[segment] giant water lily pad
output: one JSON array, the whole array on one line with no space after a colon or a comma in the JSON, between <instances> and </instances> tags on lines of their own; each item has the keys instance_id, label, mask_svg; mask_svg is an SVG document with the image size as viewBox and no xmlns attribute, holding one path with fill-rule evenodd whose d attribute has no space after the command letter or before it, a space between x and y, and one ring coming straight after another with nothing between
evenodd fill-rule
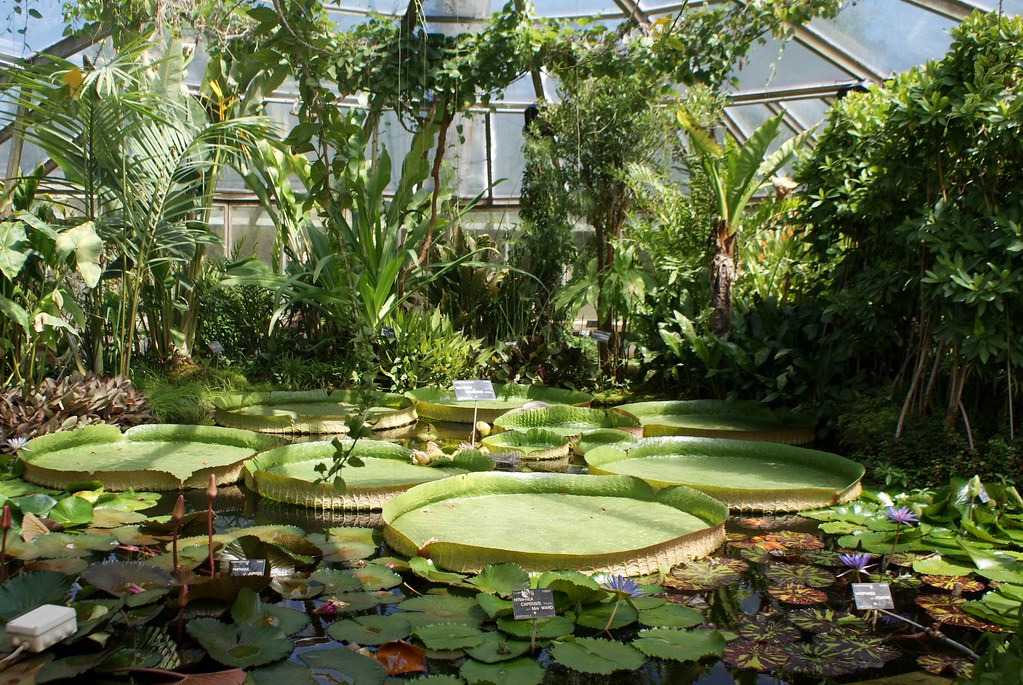
<instances>
[{"instance_id":1,"label":"giant water lily pad","mask_svg":"<svg viewBox=\"0 0 1023 685\"><path fill-rule=\"evenodd\" d=\"M636 478L534 473L474 473L420 485L394 498L384 506L385 540L402 555L430 557L438 567L461 572L478 571L488 564L514 562L528 570L573 569L642 575L708 554L722 542L726 508L711 498L689 488L668 488L658 493Z\"/></svg>"},{"instance_id":2,"label":"giant water lily pad","mask_svg":"<svg viewBox=\"0 0 1023 685\"><path fill-rule=\"evenodd\" d=\"M662 401L633 403L618 406L623 410L638 417L644 428L644 435L648 437L679 435L701 437L752 440L776 442L799 445L814 441L816 420L812 417L785 410L772 410L759 402L747 401L694 400L690 401Z\"/></svg>"},{"instance_id":3,"label":"giant water lily pad","mask_svg":"<svg viewBox=\"0 0 1023 685\"><path fill-rule=\"evenodd\" d=\"M480 468L481 462L473 456L462 459L457 455L451 459L436 460L427 466L412 464L412 451L402 446L380 441L361 440L355 443L352 455L360 459L364 465L344 467L341 472L346 488L341 492L330 481L316 482L321 475L316 469L321 464L329 466L336 449L331 442L323 441L293 444L262 453L245 463L244 474L246 486L267 499L319 509L377 510L390 498L414 485L465 473L472 468Z\"/></svg>"},{"instance_id":4,"label":"giant water lily pad","mask_svg":"<svg viewBox=\"0 0 1023 685\"><path fill-rule=\"evenodd\" d=\"M328 393L322 390L310 391L282 391L236 394L224 394L214 398L214 420L220 425L269 433L290 434L336 434L349 432L347 424L356 414L366 414L366 423L376 430L388 430L414 423L418 417L413 402L400 394L341 390Z\"/></svg>"},{"instance_id":5,"label":"giant water lily pad","mask_svg":"<svg viewBox=\"0 0 1023 685\"><path fill-rule=\"evenodd\" d=\"M609 447L597 448L586 453L585 458L591 473L629 475L641 478L655 487L685 485L709 494L736 510L795 511L831 505L857 498L861 490L860 481L865 471L860 464L831 453L775 443L688 437L644 438L628 451Z\"/></svg>"},{"instance_id":6,"label":"giant water lily pad","mask_svg":"<svg viewBox=\"0 0 1023 685\"><path fill-rule=\"evenodd\" d=\"M642 429L638 419L630 414L616 409L607 410L565 406L553 406L541 408L524 410L504 415L494 423L495 430L506 431L516 430L521 431L539 428L562 435L574 440L587 433L600 430L614 429L635 435L641 435Z\"/></svg>"},{"instance_id":7,"label":"giant water lily pad","mask_svg":"<svg viewBox=\"0 0 1023 685\"><path fill-rule=\"evenodd\" d=\"M415 401L418 415L431 420L455 423L472 423L474 419L491 423L510 410L517 409L530 402L543 402L548 404L586 406L592 401L592 395L579 391L539 386L495 383L493 387L495 392L496 400L482 400L478 402L456 400L453 390L448 388L428 387L420 388L405 394Z\"/></svg>"},{"instance_id":8,"label":"giant water lily pad","mask_svg":"<svg viewBox=\"0 0 1023 685\"><path fill-rule=\"evenodd\" d=\"M492 452L511 452L519 455L523 461L555 461L562 460L567 461L570 457L569 439L558 432L541 429L530 429L526 431L507 431L485 437L482 442Z\"/></svg>"},{"instance_id":9,"label":"giant water lily pad","mask_svg":"<svg viewBox=\"0 0 1023 685\"><path fill-rule=\"evenodd\" d=\"M99 480L106 490L171 490L208 486L210 475L215 474L218 486L237 482L244 461L257 452L279 444L275 438L248 431L221 427L153 424L134 427L122 434L114 425L94 425L73 431L53 433L33 439L22 454L25 467L23 476L26 480L50 487L65 488L74 483Z\"/></svg>"}]
</instances>

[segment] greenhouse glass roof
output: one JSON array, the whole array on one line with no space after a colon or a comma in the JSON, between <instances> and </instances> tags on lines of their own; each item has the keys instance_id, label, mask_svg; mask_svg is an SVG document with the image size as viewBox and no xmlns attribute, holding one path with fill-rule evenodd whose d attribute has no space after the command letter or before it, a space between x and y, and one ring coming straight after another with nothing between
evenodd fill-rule
<instances>
[{"instance_id":1,"label":"greenhouse glass roof","mask_svg":"<svg viewBox=\"0 0 1023 685\"><path fill-rule=\"evenodd\" d=\"M817 125L832 100L858 84L880 83L892 74L941 56L950 44L949 29L974 10L1021 13L1023 0L848 0L836 18L814 20L785 43L773 39L754 47L735 75L738 83L729 90L730 101L724 124L736 136L742 138L771 116L783 112L785 125L794 133ZM456 168L460 194L469 198L484 190L496 179L507 179L487 193L490 203L514 203L518 196L522 165L520 142L524 111L537 100L532 80L527 74L505 90L504 97L461 121L463 135L447 157ZM11 62L55 49L70 56L86 47L86 43L63 38L62 0L1 0L0 16L7 17L7 28L0 37L0 60ZM695 6L718 1L667 2L663 0L532 0L533 12L539 17L602 22L612 27L631 18L641 28ZM507 0L424 0L420 20L427 30L448 33L477 30ZM323 4L341 31L375 16L400 18L408 10L408 0L353 0ZM271 116L288 129L296 93L285 85L269 107ZM385 120L381 139L394 151L407 145L408 133L401 127ZM556 83L544 77L544 97L557 98ZM0 164L6 160L9 140L0 144ZM28 149L21 168L33 160Z\"/></svg>"}]
</instances>

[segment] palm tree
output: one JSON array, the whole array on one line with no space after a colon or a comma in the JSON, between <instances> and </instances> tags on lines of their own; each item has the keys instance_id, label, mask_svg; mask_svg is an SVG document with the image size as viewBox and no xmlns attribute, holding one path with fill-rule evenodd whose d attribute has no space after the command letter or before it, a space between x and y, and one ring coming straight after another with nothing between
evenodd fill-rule
<instances>
[{"instance_id":1,"label":"palm tree","mask_svg":"<svg viewBox=\"0 0 1023 685\"><path fill-rule=\"evenodd\" d=\"M216 117L182 86L187 65L179 45L171 42L161 59L153 59L154 45L141 42L124 47L107 64L81 67L54 57L37 66L13 66L0 75L0 81L17 107L17 114L5 115L18 136L40 147L49 157L49 166L62 172L45 180L46 189L65 199L67 215L93 221L110 255L99 287L86 295L92 320L85 337L93 370L102 373L105 360L112 362L116 373L127 375L140 325L146 326L159 355L169 357L176 348L188 353L188 331L173 330L179 286L190 287L182 271L216 238L208 226L209 209L223 165L240 165L254 157L256 142L271 135L269 120L261 116ZM117 294L113 306L103 304L105 292ZM113 350L106 349L106 340L113 340Z\"/></svg>"},{"instance_id":2,"label":"palm tree","mask_svg":"<svg viewBox=\"0 0 1023 685\"><path fill-rule=\"evenodd\" d=\"M713 228L714 248L710 271L711 297L711 330L718 335L726 333L731 329L732 285L736 277L735 252L745 209L755 194L771 185L770 177L781 169L805 142L810 132L805 132L783 143L775 152L768 154L769 149L779 134L782 118L780 114L766 121L741 146L731 138L726 140L724 147L720 146L707 131L695 125L687 112L681 109L678 114L679 121L688 134L692 149L706 173L709 185L714 197L717 217Z\"/></svg>"}]
</instances>

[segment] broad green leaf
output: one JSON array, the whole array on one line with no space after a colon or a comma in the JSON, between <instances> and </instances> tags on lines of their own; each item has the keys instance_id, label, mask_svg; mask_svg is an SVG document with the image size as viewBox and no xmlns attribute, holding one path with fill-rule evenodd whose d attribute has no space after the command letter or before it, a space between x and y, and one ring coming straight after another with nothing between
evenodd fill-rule
<instances>
[{"instance_id":1,"label":"broad green leaf","mask_svg":"<svg viewBox=\"0 0 1023 685\"><path fill-rule=\"evenodd\" d=\"M90 221L64 231L60 233L55 243L57 253L62 259L74 253L78 270L89 289L95 287L99 280L102 270L99 264L99 258L103 249L102 239L97 234L93 223Z\"/></svg>"},{"instance_id":2,"label":"broad green leaf","mask_svg":"<svg viewBox=\"0 0 1023 685\"><path fill-rule=\"evenodd\" d=\"M0 223L0 272L9 280L13 281L19 273L28 257L27 246L27 235L23 225L19 222L6 221Z\"/></svg>"},{"instance_id":3,"label":"broad green leaf","mask_svg":"<svg viewBox=\"0 0 1023 685\"><path fill-rule=\"evenodd\" d=\"M295 646L279 628L263 625L230 625L211 618L200 618L189 621L186 625L187 632L217 661L226 665L241 668L264 665L287 657Z\"/></svg>"},{"instance_id":4,"label":"broad green leaf","mask_svg":"<svg viewBox=\"0 0 1023 685\"><path fill-rule=\"evenodd\" d=\"M528 589L530 584L529 575L519 565L511 563L504 564L490 565L484 567L480 574L468 580L467 582L484 592L495 594L505 598L509 598L513 590Z\"/></svg>"},{"instance_id":5,"label":"broad green leaf","mask_svg":"<svg viewBox=\"0 0 1023 685\"><path fill-rule=\"evenodd\" d=\"M65 604L67 592L74 578L50 571L41 571L20 574L8 580L0 586L0 622L5 623L44 604Z\"/></svg>"},{"instance_id":6,"label":"broad green leaf","mask_svg":"<svg viewBox=\"0 0 1023 685\"><path fill-rule=\"evenodd\" d=\"M476 646L465 648L466 653L473 659L487 663L496 663L513 659L525 654L530 649L530 642L525 640L511 640L500 632L491 631L486 633L484 641Z\"/></svg>"},{"instance_id":7,"label":"broad green leaf","mask_svg":"<svg viewBox=\"0 0 1023 685\"><path fill-rule=\"evenodd\" d=\"M258 594L250 588L245 587L240 590L231 610L231 618L237 624L247 624L259 626L267 626L277 628L286 635L292 635L302 630L309 622L308 614L288 607L275 605L262 602Z\"/></svg>"},{"instance_id":8,"label":"broad green leaf","mask_svg":"<svg viewBox=\"0 0 1023 685\"><path fill-rule=\"evenodd\" d=\"M332 638L341 642L363 645L379 645L386 642L406 639L411 633L411 624L399 613L393 614L360 616L352 619L335 622L327 629L327 634Z\"/></svg>"},{"instance_id":9,"label":"broad green leaf","mask_svg":"<svg viewBox=\"0 0 1023 685\"><path fill-rule=\"evenodd\" d=\"M313 671L326 671L330 682L347 682L359 685L380 685L384 682L386 675L383 667L373 659L343 648L338 648L334 646L327 649L301 652L300 657Z\"/></svg>"},{"instance_id":10,"label":"broad green leaf","mask_svg":"<svg viewBox=\"0 0 1023 685\"><path fill-rule=\"evenodd\" d=\"M640 631L637 638L631 644L647 656L680 661L696 661L705 657L721 657L727 640L720 632L709 630L683 630L668 628L653 628Z\"/></svg>"},{"instance_id":11,"label":"broad green leaf","mask_svg":"<svg viewBox=\"0 0 1023 685\"><path fill-rule=\"evenodd\" d=\"M667 604L649 609L640 609L638 621L644 626L657 627L688 628L701 624L705 619L701 613L691 608L675 604Z\"/></svg>"},{"instance_id":12,"label":"broad green leaf","mask_svg":"<svg viewBox=\"0 0 1023 685\"><path fill-rule=\"evenodd\" d=\"M413 633L429 650L453 650L482 645L486 635L475 625L446 622L437 624L423 625L413 628Z\"/></svg>"},{"instance_id":13,"label":"broad green leaf","mask_svg":"<svg viewBox=\"0 0 1023 685\"><path fill-rule=\"evenodd\" d=\"M641 667L646 659L640 651L630 645L611 640L599 638L578 638L573 641L558 642L551 651L551 655L556 662L573 670L587 673L608 674L621 670L635 670Z\"/></svg>"},{"instance_id":14,"label":"broad green leaf","mask_svg":"<svg viewBox=\"0 0 1023 685\"><path fill-rule=\"evenodd\" d=\"M574 620L569 616L557 616L547 619L540 619L536 621L536 638L541 639L554 639L574 634L575 627ZM510 618L503 618L498 620L497 625L501 631L517 638L530 639L533 632L532 620L517 620Z\"/></svg>"},{"instance_id":15,"label":"broad green leaf","mask_svg":"<svg viewBox=\"0 0 1023 685\"><path fill-rule=\"evenodd\" d=\"M484 663L471 659L465 662L460 669L459 674L470 685L539 685L544 678L545 670L535 660L528 658L518 659L491 664Z\"/></svg>"},{"instance_id":16,"label":"broad green leaf","mask_svg":"<svg viewBox=\"0 0 1023 685\"><path fill-rule=\"evenodd\" d=\"M93 505L83 498L75 496L62 498L50 511L47 516L67 528L84 525L90 523L93 517Z\"/></svg>"}]
</instances>

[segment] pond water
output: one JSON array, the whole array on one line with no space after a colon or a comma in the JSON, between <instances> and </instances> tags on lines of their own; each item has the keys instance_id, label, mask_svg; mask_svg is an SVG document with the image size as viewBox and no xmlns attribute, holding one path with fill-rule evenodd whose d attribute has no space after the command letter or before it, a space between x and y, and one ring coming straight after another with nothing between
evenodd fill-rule
<instances>
[{"instance_id":1,"label":"pond water","mask_svg":"<svg viewBox=\"0 0 1023 685\"><path fill-rule=\"evenodd\" d=\"M847 682L916 671L918 655L958 655L904 623L880 621L853 610L850 582L857 578L838 561L834 542L818 538L817 522L795 515L772 517L747 515L734 516L727 522L728 542L710 558L736 571L730 580L715 584L713 576L724 572L721 565L691 565L697 580L683 570L664 579L656 594L670 604L701 610L708 626L737 634L744 650L764 651L761 670L736 668L719 659L684 662L651 658L638 670L602 675L580 673L559 664L545 647L534 658L546 670L542 681L548 685L577 684L617 684L800 685L823 682ZM381 523L374 513L321 512L266 501L240 487L221 488L215 503L217 530L276 524L294 525L309 533L324 533L341 526L376 527ZM395 597L364 611L325 616L313 613L310 625L293 637L297 647L290 660L302 664L302 655L340 645L326 634L333 622L361 615L395 613L394 604L401 598L447 589L443 584L430 583L398 563L403 583L387 590ZM468 426L436 426L407 429L399 440L418 446L426 439L436 440L448 448L469 439ZM914 602L920 583L906 575L895 587L896 611L929 626L932 622ZM428 658L427 674L458 674L460 661L451 654L437 653ZM769 668L779 649L800 655L802 666ZM284 599L279 604L308 612L322 605L324 598ZM186 511L198 511L207 508L203 492L186 492ZM944 632L968 645L980 635L976 631L945 627ZM633 624L609 633L621 642L631 641L644 626ZM513 457L497 455L502 470L528 470L521 462ZM376 550L366 561L394 556L376 534ZM173 498L165 496L157 508L146 514L169 513ZM811 590L806 593L785 590L790 582ZM598 636L601 631L581 629L576 636ZM584 465L572 464L568 472L585 473ZM799 625L791 624L792 616L800 617Z\"/></svg>"}]
</instances>

